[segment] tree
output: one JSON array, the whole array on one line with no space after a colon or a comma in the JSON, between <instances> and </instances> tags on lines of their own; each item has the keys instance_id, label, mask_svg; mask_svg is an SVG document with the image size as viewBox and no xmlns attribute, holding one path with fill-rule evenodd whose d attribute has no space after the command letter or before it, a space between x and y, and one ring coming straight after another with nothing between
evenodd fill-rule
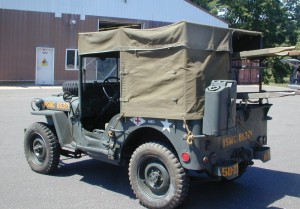
<instances>
[{"instance_id":1,"label":"tree","mask_svg":"<svg viewBox=\"0 0 300 209\"><path fill-rule=\"evenodd\" d=\"M211 1L207 0L191 0L193 2L217 15L230 23L230 27L258 31L263 32L264 36L264 47L273 47L284 44L288 44L293 45L297 44L297 29L300 30L300 1L298 0L243 0L215 0Z\"/></svg>"},{"instance_id":2,"label":"tree","mask_svg":"<svg viewBox=\"0 0 300 209\"><path fill-rule=\"evenodd\" d=\"M298 31L300 28L300 1L298 0L282 0L282 2L285 8L287 8L288 18L295 24L296 24Z\"/></svg>"},{"instance_id":3,"label":"tree","mask_svg":"<svg viewBox=\"0 0 300 209\"><path fill-rule=\"evenodd\" d=\"M207 0L191 0L191 2L192 2L209 11L211 11L211 8L209 6L209 2L211 1Z\"/></svg>"},{"instance_id":4,"label":"tree","mask_svg":"<svg viewBox=\"0 0 300 209\"><path fill-rule=\"evenodd\" d=\"M216 0L212 1L202 0L192 0L196 3L217 15L230 23L230 27L258 31L263 32L263 42L265 48L287 45L296 45L298 37L297 30L300 29L300 0L233 0ZM278 78L287 76L289 71L282 66L279 62L279 59L269 60L267 62L272 69L273 76L277 82L282 82L283 80Z\"/></svg>"},{"instance_id":5,"label":"tree","mask_svg":"<svg viewBox=\"0 0 300 209\"><path fill-rule=\"evenodd\" d=\"M284 7L287 8L288 17L291 22L296 25L297 29L298 37L298 41L296 46L299 50L300 48L300 1L298 0L282 0Z\"/></svg>"}]
</instances>

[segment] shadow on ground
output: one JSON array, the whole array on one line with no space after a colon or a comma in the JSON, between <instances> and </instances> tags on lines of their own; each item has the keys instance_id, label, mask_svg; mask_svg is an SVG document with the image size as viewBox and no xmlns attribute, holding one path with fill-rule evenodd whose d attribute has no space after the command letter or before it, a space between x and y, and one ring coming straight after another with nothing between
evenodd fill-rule
<instances>
[{"instance_id":1,"label":"shadow on ground","mask_svg":"<svg viewBox=\"0 0 300 209\"><path fill-rule=\"evenodd\" d=\"M75 161L72 159L64 159L66 160L61 160L60 165L57 171L54 175L60 177L66 177L76 175L82 176L81 181L85 182L89 184L105 188L105 189L113 191L118 193L123 194L131 198L135 198L130 185L128 178L128 172L127 167L121 167L102 162L97 160L91 159L76 161L71 163L68 161Z\"/></svg>"},{"instance_id":2,"label":"shadow on ground","mask_svg":"<svg viewBox=\"0 0 300 209\"><path fill-rule=\"evenodd\" d=\"M290 196L300 198L300 174L291 173L271 170L255 167L251 167L241 178L233 182L218 182L210 180L206 178L198 178L191 180L189 195L180 207L182 209L192 208L227 209L238 208L245 209L250 208L262 209L265 208L274 209L277 207L267 207L285 196ZM128 179L128 174L127 167L119 167L91 159L69 163L68 160L63 160L56 174L57 177L65 177L74 175L78 175L82 176L81 181L107 189L127 196L131 198L135 198L130 186Z\"/></svg>"}]
</instances>

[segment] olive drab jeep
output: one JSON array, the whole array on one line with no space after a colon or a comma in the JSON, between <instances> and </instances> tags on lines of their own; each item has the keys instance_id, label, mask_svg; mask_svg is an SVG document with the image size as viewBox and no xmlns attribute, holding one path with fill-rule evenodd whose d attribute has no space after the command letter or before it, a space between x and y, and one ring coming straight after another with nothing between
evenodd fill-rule
<instances>
[{"instance_id":1,"label":"olive drab jeep","mask_svg":"<svg viewBox=\"0 0 300 209\"><path fill-rule=\"evenodd\" d=\"M31 114L45 116L47 123L38 122L31 125L25 130L24 148L27 161L33 171L44 174L52 173L57 169L61 155L78 158L85 154L95 159L122 166L128 166L130 185L141 204L148 208L175 208L186 198L189 188L189 176L193 173L205 174L209 177L219 180L233 180L239 178L256 159L266 162L270 160L270 149L267 145L267 130L268 112L271 106L266 99L268 95L259 88L257 93L237 92L236 72L232 67L233 54L242 51L260 49L261 33L236 29L212 27L184 22L180 22L167 26L150 30L142 29L120 28L97 32L79 34L78 47L80 65L78 80L63 83L63 92L54 96L33 99L31 104L32 110Z\"/></svg>"}]
</instances>

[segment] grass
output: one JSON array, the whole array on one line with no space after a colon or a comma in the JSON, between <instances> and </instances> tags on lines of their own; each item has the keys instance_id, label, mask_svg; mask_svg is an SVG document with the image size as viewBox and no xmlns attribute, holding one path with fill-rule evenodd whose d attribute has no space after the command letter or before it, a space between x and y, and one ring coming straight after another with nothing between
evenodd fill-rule
<instances>
[{"instance_id":1,"label":"grass","mask_svg":"<svg viewBox=\"0 0 300 209\"><path fill-rule=\"evenodd\" d=\"M282 87L286 87L288 86L290 77L288 77L290 76L286 77L282 80L284 80L284 83L275 83L274 79L272 76L269 80L268 78L269 83L268 84L264 84L263 82L263 85L273 86Z\"/></svg>"},{"instance_id":2,"label":"grass","mask_svg":"<svg viewBox=\"0 0 300 209\"><path fill-rule=\"evenodd\" d=\"M281 83L269 82L269 84L262 84L265 85L271 86L284 87L288 87L289 82L288 84L287 82L285 83Z\"/></svg>"}]
</instances>

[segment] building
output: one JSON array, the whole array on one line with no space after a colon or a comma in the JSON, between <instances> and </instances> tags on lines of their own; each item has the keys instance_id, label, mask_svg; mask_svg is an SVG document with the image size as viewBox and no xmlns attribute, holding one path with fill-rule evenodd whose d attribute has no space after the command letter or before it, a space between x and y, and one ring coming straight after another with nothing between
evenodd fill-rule
<instances>
[{"instance_id":1,"label":"building","mask_svg":"<svg viewBox=\"0 0 300 209\"><path fill-rule=\"evenodd\" d=\"M33 82L38 85L48 85L61 84L63 81L77 79L77 36L78 32L97 31L109 27L121 25L128 25L141 28L150 28L162 26L182 20L202 24L220 27L228 27L227 23L199 7L187 0L86 0L4 0L0 0L0 82L22 81Z\"/></svg>"}]
</instances>

